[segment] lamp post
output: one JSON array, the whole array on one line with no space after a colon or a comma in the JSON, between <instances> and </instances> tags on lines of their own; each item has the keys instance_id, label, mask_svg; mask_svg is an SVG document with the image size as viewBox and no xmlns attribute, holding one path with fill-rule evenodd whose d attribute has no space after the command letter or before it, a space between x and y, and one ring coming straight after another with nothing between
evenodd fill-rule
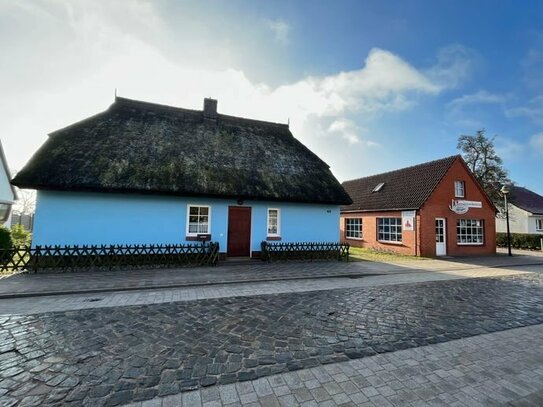
<instances>
[{"instance_id":1,"label":"lamp post","mask_svg":"<svg viewBox=\"0 0 543 407\"><path fill-rule=\"evenodd\" d=\"M507 185L503 185L500 191L504 197L504 201L506 214L507 236L508 256L512 256L511 247L511 242L510 227L509 221L508 200L508 195L510 191L509 190L506 186Z\"/></svg>"}]
</instances>

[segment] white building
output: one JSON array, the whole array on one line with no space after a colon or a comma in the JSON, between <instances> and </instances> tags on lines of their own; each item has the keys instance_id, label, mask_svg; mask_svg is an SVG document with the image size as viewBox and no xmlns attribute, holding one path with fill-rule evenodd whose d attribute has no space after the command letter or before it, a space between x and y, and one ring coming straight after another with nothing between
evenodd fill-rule
<instances>
[{"instance_id":1,"label":"white building","mask_svg":"<svg viewBox=\"0 0 543 407\"><path fill-rule=\"evenodd\" d=\"M0 159L1 163L0 170L0 225L5 223L9 225L9 219L11 215L11 209L16 199L16 195L14 187L10 184L11 176L5 155L0 141Z\"/></svg>"},{"instance_id":2,"label":"white building","mask_svg":"<svg viewBox=\"0 0 543 407\"><path fill-rule=\"evenodd\" d=\"M514 186L510 188L509 201L509 206L510 228L511 233L538 234L543 235L543 196L522 187ZM499 217L496 221L496 232L506 232L506 220Z\"/></svg>"}]
</instances>

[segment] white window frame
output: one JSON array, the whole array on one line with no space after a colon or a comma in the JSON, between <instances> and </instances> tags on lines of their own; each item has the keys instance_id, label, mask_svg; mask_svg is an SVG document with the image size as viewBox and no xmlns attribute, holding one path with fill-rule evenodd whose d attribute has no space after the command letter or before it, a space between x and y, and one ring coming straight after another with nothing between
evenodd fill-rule
<instances>
[{"instance_id":1,"label":"white window frame","mask_svg":"<svg viewBox=\"0 0 543 407\"><path fill-rule=\"evenodd\" d=\"M200 234L211 234L211 224L212 214L211 207L210 205L206 205L189 203L188 205L187 203L186 220L186 236L197 236ZM206 233L199 233L189 232L190 220L190 207L207 208L208 210L208 229Z\"/></svg>"},{"instance_id":2,"label":"white window frame","mask_svg":"<svg viewBox=\"0 0 543 407\"><path fill-rule=\"evenodd\" d=\"M361 217L347 217L349 218L345 218L344 228L345 234L345 238L351 240L363 240L363 218ZM358 220L359 222L359 236L351 236L350 237L349 232L354 231L354 229L348 227L348 221L352 221L350 220Z\"/></svg>"},{"instance_id":3,"label":"white window frame","mask_svg":"<svg viewBox=\"0 0 543 407\"><path fill-rule=\"evenodd\" d=\"M403 244L403 236L402 217L378 217L376 224L377 240L380 242L396 244ZM397 229L399 226L399 234L397 231L393 232L392 231L387 232L391 237L393 233L396 236L400 236L400 240L390 240L380 239L380 220L390 220L394 218L396 225L383 225L383 227L388 226L389 228L393 227ZM385 233L384 231L381 233Z\"/></svg>"},{"instance_id":4,"label":"white window frame","mask_svg":"<svg viewBox=\"0 0 543 407\"><path fill-rule=\"evenodd\" d=\"M535 221L535 230L539 232L543 231L543 218L536 218Z\"/></svg>"},{"instance_id":5,"label":"white window frame","mask_svg":"<svg viewBox=\"0 0 543 407\"><path fill-rule=\"evenodd\" d=\"M485 239L485 223L483 219L457 219L457 246L480 246L484 245ZM476 229L481 231L481 233L472 234L465 233L461 233L462 228L467 229L471 229L472 232L475 228ZM462 241L463 236L467 240L468 236L473 240L474 235L476 237L481 237L481 241L473 242L466 241ZM480 226L469 224L473 222L479 222ZM464 223L464 225L461 224Z\"/></svg>"},{"instance_id":6,"label":"white window frame","mask_svg":"<svg viewBox=\"0 0 543 407\"><path fill-rule=\"evenodd\" d=\"M280 208L268 208L267 211L267 223L266 228L267 236L270 237L280 237L281 235L281 212ZM277 233L269 233L270 223L270 211L277 211Z\"/></svg>"},{"instance_id":7,"label":"white window frame","mask_svg":"<svg viewBox=\"0 0 543 407\"><path fill-rule=\"evenodd\" d=\"M465 182L461 180L456 180L454 184L455 190L455 198L465 198Z\"/></svg>"}]
</instances>

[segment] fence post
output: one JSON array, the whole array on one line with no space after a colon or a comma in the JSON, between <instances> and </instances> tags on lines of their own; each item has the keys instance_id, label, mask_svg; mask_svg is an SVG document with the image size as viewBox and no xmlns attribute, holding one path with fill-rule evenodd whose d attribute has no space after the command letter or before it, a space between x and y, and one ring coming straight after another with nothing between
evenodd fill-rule
<instances>
[{"instance_id":1,"label":"fence post","mask_svg":"<svg viewBox=\"0 0 543 407\"><path fill-rule=\"evenodd\" d=\"M39 257L41 249L41 246L36 246L35 251L33 258L33 267L34 273L37 273L39 261ZM30 254L31 256L32 254L32 249L29 250Z\"/></svg>"}]
</instances>

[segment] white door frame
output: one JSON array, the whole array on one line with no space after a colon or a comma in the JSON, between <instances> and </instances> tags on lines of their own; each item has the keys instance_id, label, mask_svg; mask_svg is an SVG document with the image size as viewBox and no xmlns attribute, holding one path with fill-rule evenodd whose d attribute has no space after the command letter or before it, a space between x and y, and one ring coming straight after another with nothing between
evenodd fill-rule
<instances>
[{"instance_id":1,"label":"white door frame","mask_svg":"<svg viewBox=\"0 0 543 407\"><path fill-rule=\"evenodd\" d=\"M435 218L436 228L437 229L437 222L440 221L442 222L442 234L443 242L439 242L438 239L437 230L436 231L436 256L443 256L447 255L447 242L446 219L444 218Z\"/></svg>"}]
</instances>

